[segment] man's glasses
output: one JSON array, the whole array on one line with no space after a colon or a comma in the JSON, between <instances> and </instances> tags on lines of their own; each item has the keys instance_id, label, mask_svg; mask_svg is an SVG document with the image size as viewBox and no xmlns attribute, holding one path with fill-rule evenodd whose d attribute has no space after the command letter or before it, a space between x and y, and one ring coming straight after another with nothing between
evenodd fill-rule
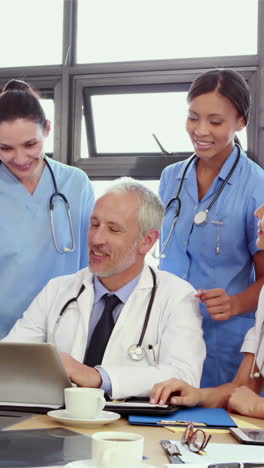
<instances>
[{"instance_id":1,"label":"man's glasses","mask_svg":"<svg viewBox=\"0 0 264 468\"><path fill-rule=\"evenodd\" d=\"M181 439L181 443L184 445L186 444L191 451L197 453L202 453L211 438L211 435L207 436L206 437L206 433L201 429L196 429L195 431L192 423L190 423L186 428L185 432L183 434Z\"/></svg>"}]
</instances>

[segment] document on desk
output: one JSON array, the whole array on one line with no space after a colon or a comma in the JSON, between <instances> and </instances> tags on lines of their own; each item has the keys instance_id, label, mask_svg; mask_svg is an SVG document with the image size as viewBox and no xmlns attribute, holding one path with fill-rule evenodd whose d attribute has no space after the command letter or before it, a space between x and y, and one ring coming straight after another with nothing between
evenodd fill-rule
<instances>
[{"instance_id":1,"label":"document on desk","mask_svg":"<svg viewBox=\"0 0 264 468\"><path fill-rule=\"evenodd\" d=\"M177 443L181 453L181 458L184 463L193 464L203 464L207 467L209 464L220 463L232 463L230 462L243 463L247 462L258 463L263 462L264 456L264 451L263 446L250 445L236 444L209 443L206 448L206 454L202 455L192 452L184 445ZM172 466L170 463L168 466ZM192 465L188 465L189 468Z\"/></svg>"},{"instance_id":2,"label":"document on desk","mask_svg":"<svg viewBox=\"0 0 264 468\"><path fill-rule=\"evenodd\" d=\"M132 415L128 418L130 424L141 425L168 426L167 425L181 426L189 424L187 422L193 422L195 426L223 428L230 427L237 427L236 424L225 409L221 408L210 408L197 407L193 408L183 408L172 414L168 415L165 417L158 416Z\"/></svg>"}]
</instances>

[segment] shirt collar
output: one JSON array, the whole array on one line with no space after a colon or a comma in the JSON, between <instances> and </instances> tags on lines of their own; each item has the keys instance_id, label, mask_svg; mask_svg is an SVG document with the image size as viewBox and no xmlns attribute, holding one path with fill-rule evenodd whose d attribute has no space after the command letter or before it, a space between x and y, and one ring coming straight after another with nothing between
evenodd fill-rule
<instances>
[{"instance_id":1,"label":"shirt collar","mask_svg":"<svg viewBox=\"0 0 264 468\"><path fill-rule=\"evenodd\" d=\"M236 146L234 149L223 165L218 175L218 177L224 180L226 179L234 164L237 156L238 154L238 149ZM228 182L229 183L231 184L232 182L232 177L231 177Z\"/></svg>"},{"instance_id":2,"label":"shirt collar","mask_svg":"<svg viewBox=\"0 0 264 468\"><path fill-rule=\"evenodd\" d=\"M225 180L229 173L232 167L235 162L238 152L238 147L237 149L236 145L232 152L223 165L217 177L222 178L220 179ZM185 168L190 160L193 156L193 154L190 158L186 159L186 164L183 164L177 175L177 179L181 179ZM194 160L192 164L190 166L185 176L186 180L193 170L196 170L196 160ZM232 183L232 177L231 177L228 182L228 183Z\"/></svg>"},{"instance_id":3,"label":"shirt collar","mask_svg":"<svg viewBox=\"0 0 264 468\"><path fill-rule=\"evenodd\" d=\"M127 303L125 302L129 299L128 298L136 286L138 282L141 275L141 272L140 274L128 283L116 291L114 291L114 294L119 298L122 303ZM96 303L106 294L113 294L113 291L109 291L100 281L98 277L99 276L94 275L93 281L94 287L94 303Z\"/></svg>"},{"instance_id":4,"label":"shirt collar","mask_svg":"<svg viewBox=\"0 0 264 468\"><path fill-rule=\"evenodd\" d=\"M193 153L188 159L186 159L179 170L179 171L176 177L178 178L176 179L181 179L183 175L183 173L186 167L191 159L194 155ZM190 165L190 167L188 169L186 174L185 175L185 179L187 179L190 173L194 168L195 171L196 165L196 158Z\"/></svg>"}]
</instances>

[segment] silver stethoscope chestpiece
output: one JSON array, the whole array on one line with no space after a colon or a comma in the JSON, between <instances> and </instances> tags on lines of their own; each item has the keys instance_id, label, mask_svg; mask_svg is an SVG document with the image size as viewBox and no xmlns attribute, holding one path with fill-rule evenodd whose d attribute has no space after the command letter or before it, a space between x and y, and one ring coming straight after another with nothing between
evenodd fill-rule
<instances>
[{"instance_id":1,"label":"silver stethoscope chestpiece","mask_svg":"<svg viewBox=\"0 0 264 468\"><path fill-rule=\"evenodd\" d=\"M145 356L145 351L143 347L136 344L134 344L129 347L128 352L130 356L133 360L138 361L143 360Z\"/></svg>"},{"instance_id":2,"label":"silver stethoscope chestpiece","mask_svg":"<svg viewBox=\"0 0 264 468\"><path fill-rule=\"evenodd\" d=\"M194 217L194 223L197 225L202 225L207 223L208 219L208 210L204 210L206 211L201 211L197 213L196 214Z\"/></svg>"}]
</instances>

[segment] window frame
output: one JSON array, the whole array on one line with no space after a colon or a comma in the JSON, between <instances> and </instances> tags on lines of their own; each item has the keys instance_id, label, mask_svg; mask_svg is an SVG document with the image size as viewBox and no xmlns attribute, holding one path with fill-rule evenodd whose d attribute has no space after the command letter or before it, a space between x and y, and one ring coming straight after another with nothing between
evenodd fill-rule
<instances>
[{"instance_id":1,"label":"window frame","mask_svg":"<svg viewBox=\"0 0 264 468\"><path fill-rule=\"evenodd\" d=\"M160 73L126 73L125 76L118 73L113 73L107 76L97 75L74 76L75 99L73 104L74 108L74 115L72 133L73 137L72 144L73 164L83 169L92 179L99 180L116 178L125 175L141 179L155 179L159 178L162 170L168 165L177 162L190 156L192 152L177 152L172 156L164 155L160 152L152 153L133 153L103 154L97 153L94 145L95 137L90 109L89 133L90 145L89 152L90 158L80 158L81 148L81 129L83 98L83 93L85 88L90 90L90 95L99 94L114 94L123 90L125 93L139 89L148 92L168 90L174 88L180 91L188 89L191 83L203 70L194 68L189 70L177 70ZM257 66L237 67L236 70L240 72L248 82L252 96L252 101L256 102L255 93L256 95ZM248 141L248 152L252 155L252 159L256 160L254 151L256 134L256 113L255 106L252 106L252 112L247 131Z\"/></svg>"},{"instance_id":2,"label":"window frame","mask_svg":"<svg viewBox=\"0 0 264 468\"><path fill-rule=\"evenodd\" d=\"M264 73L264 0L258 0L258 51L256 55L240 56L206 57L191 59L173 59L93 64L76 64L77 36L77 20L78 0L64 0L63 23L63 41L61 65L52 65L24 67L0 68L0 82L2 86L11 78L18 78L29 82L38 89L54 89L55 116L54 127L54 159L67 164L76 166L82 169L93 179L101 180L106 179L112 179L121 175L132 175L137 178L143 179L152 178L158 179L163 166L173 163L182 158L184 154L173 156L148 156L147 165L142 163L138 156L133 156L134 160L129 156L105 156L83 160L79 157L80 151L82 103L82 88L87 86L92 87L116 86L153 85L169 83L191 83L194 78L206 71L213 68L231 68L241 73L248 81L252 97L252 111L248 127L248 155L262 167L264 167Z\"/></svg>"}]
</instances>

